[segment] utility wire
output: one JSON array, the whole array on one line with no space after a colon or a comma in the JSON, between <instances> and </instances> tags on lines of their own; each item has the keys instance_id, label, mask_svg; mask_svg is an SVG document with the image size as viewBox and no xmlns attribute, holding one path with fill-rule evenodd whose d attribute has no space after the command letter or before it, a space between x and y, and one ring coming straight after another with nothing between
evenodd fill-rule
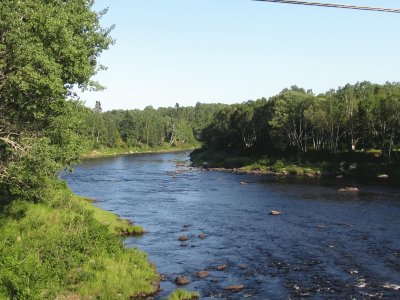
<instances>
[{"instance_id":1,"label":"utility wire","mask_svg":"<svg viewBox=\"0 0 400 300\"><path fill-rule=\"evenodd\" d=\"M325 3L315 2L302 1L286 0L254 0L252 1L270 2L286 4L292 4L301 5L314 6L325 7L336 8L351 9L356 10L375 11L379 12L396 13L400 13L400 9L392 8L381 8L377 7L359 6L352 5L338 4Z\"/></svg>"}]
</instances>

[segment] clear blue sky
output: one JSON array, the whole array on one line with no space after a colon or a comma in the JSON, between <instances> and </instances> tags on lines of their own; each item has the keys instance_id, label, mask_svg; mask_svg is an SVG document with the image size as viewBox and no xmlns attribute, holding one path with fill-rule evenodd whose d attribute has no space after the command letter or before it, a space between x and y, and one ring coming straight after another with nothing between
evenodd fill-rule
<instances>
[{"instance_id":1,"label":"clear blue sky","mask_svg":"<svg viewBox=\"0 0 400 300\"><path fill-rule=\"evenodd\" d=\"M104 92L86 92L80 95L87 105L93 107L96 100L101 101L104 110L143 108L148 105L156 106L193 105L198 101L210 102L234 103L275 95L284 88L295 84L318 93L349 83L366 80L378 83L389 81L400 81L400 14L369 12L269 3L245 0L96 0L95 9L109 8L108 14L101 19L104 26L116 25L112 34L117 43L101 56L100 62L109 68L101 72L94 78L107 87ZM323 0L319 2L342 3L386 7L400 7L400 2L391 0Z\"/></svg>"}]
</instances>

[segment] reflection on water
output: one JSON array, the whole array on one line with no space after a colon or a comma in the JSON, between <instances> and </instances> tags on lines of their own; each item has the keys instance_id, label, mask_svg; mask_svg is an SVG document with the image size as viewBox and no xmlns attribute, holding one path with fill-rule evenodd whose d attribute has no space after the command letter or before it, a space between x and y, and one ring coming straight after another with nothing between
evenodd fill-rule
<instances>
[{"instance_id":1,"label":"reflection on water","mask_svg":"<svg viewBox=\"0 0 400 300\"><path fill-rule=\"evenodd\" d=\"M277 299L300 298L323 299L327 298L342 299L400 299L400 190L392 187L360 186L361 193L340 193L336 190L346 184L340 181L330 181L298 179L277 180L266 176L237 175L228 173L203 171L177 165L178 161L187 160L187 153L126 156L87 160L72 173L64 176L74 192L99 200L97 205L143 225L148 232L142 238L126 238L126 245L144 249L166 279L161 285L162 290L157 297L162 300L176 287L174 280L180 273L188 276L192 282L185 289L199 291L203 297L234 299ZM223 289L231 284L240 284L247 287L236 294ZM209 270L209 277L199 279L194 275L199 270ZM270 209L284 212L279 216L269 216ZM179 235L186 235L189 239L185 244L178 241ZM219 271L216 267L222 264L228 265L225 270ZM206 235L204 240L197 236L202 233Z\"/></svg>"}]
</instances>

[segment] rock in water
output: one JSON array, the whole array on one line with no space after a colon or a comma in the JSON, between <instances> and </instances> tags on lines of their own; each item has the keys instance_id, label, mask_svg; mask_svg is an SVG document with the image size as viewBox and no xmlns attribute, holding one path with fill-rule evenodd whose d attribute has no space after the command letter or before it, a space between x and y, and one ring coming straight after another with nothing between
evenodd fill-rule
<instances>
[{"instance_id":1,"label":"rock in water","mask_svg":"<svg viewBox=\"0 0 400 300\"><path fill-rule=\"evenodd\" d=\"M190 280L185 276L178 276L175 280L176 285L185 285L190 283Z\"/></svg>"},{"instance_id":2,"label":"rock in water","mask_svg":"<svg viewBox=\"0 0 400 300\"><path fill-rule=\"evenodd\" d=\"M184 235L182 235L178 237L178 240L181 241L187 241L188 239L188 237Z\"/></svg>"},{"instance_id":3,"label":"rock in water","mask_svg":"<svg viewBox=\"0 0 400 300\"><path fill-rule=\"evenodd\" d=\"M245 288L245 286L243 285L231 285L226 287L225 286L224 290L233 291L231 292L236 292Z\"/></svg>"},{"instance_id":4,"label":"rock in water","mask_svg":"<svg viewBox=\"0 0 400 300\"><path fill-rule=\"evenodd\" d=\"M339 192L359 192L360 190L356 187L346 187L338 189Z\"/></svg>"},{"instance_id":5,"label":"rock in water","mask_svg":"<svg viewBox=\"0 0 400 300\"><path fill-rule=\"evenodd\" d=\"M227 265L223 264L218 266L217 265L217 270L222 271L226 269L227 267Z\"/></svg>"},{"instance_id":6,"label":"rock in water","mask_svg":"<svg viewBox=\"0 0 400 300\"><path fill-rule=\"evenodd\" d=\"M208 276L209 274L209 272L207 271L198 271L196 274L197 277L199 278L203 278Z\"/></svg>"},{"instance_id":7,"label":"rock in water","mask_svg":"<svg viewBox=\"0 0 400 300\"><path fill-rule=\"evenodd\" d=\"M203 233L202 233L198 235L199 239L205 239L206 235Z\"/></svg>"}]
</instances>

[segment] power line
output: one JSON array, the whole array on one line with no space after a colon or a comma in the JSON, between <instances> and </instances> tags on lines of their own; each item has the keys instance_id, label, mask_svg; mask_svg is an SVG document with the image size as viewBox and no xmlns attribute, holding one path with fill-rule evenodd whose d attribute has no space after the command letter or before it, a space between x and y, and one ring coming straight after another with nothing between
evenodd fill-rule
<instances>
[{"instance_id":1,"label":"power line","mask_svg":"<svg viewBox=\"0 0 400 300\"><path fill-rule=\"evenodd\" d=\"M338 4L324 3L316 2L298 1L290 0L254 0L252 1L270 2L286 4L290 4L303 5L312 6L327 7L334 8L351 9L356 10L375 11L379 12L396 13L400 13L400 9L390 8L381 8L377 7L359 6L352 5Z\"/></svg>"}]
</instances>

